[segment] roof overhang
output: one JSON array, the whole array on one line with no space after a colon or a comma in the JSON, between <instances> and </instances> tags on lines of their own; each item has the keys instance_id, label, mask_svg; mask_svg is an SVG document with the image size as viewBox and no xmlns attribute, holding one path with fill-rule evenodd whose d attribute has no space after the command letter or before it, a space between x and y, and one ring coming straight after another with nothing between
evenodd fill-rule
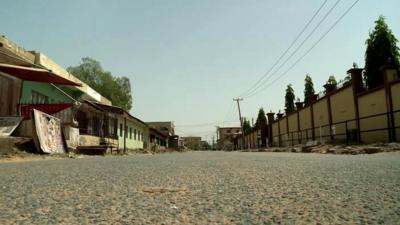
<instances>
[{"instance_id":1,"label":"roof overhang","mask_svg":"<svg viewBox=\"0 0 400 225\"><path fill-rule=\"evenodd\" d=\"M71 81L60 76L48 70L36 68L27 67L11 65L9 64L1 64L0 62L0 72L2 72L20 79L28 81L32 81L48 83L67 85L74 86L82 86L82 85Z\"/></svg>"}]
</instances>

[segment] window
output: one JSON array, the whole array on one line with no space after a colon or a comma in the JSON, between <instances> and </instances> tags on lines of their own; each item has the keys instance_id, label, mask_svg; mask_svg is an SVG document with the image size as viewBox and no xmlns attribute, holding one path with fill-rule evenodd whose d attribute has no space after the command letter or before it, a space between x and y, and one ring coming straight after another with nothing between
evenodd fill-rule
<instances>
[{"instance_id":1,"label":"window","mask_svg":"<svg viewBox=\"0 0 400 225\"><path fill-rule=\"evenodd\" d=\"M231 133L231 130L227 130L227 133Z\"/></svg>"},{"instance_id":2,"label":"window","mask_svg":"<svg viewBox=\"0 0 400 225\"><path fill-rule=\"evenodd\" d=\"M120 127L120 135L122 138L123 134L123 125L121 122Z\"/></svg>"},{"instance_id":3,"label":"window","mask_svg":"<svg viewBox=\"0 0 400 225\"><path fill-rule=\"evenodd\" d=\"M34 104L48 104L49 102L49 101L48 97L38 92L34 91L32 91L31 94L31 103Z\"/></svg>"},{"instance_id":4,"label":"window","mask_svg":"<svg viewBox=\"0 0 400 225\"><path fill-rule=\"evenodd\" d=\"M132 138L132 128L129 128L129 134L131 140Z\"/></svg>"},{"instance_id":5,"label":"window","mask_svg":"<svg viewBox=\"0 0 400 225\"><path fill-rule=\"evenodd\" d=\"M134 129L134 139L135 141L137 139L137 135L136 137L137 133L137 131L138 130Z\"/></svg>"}]
</instances>

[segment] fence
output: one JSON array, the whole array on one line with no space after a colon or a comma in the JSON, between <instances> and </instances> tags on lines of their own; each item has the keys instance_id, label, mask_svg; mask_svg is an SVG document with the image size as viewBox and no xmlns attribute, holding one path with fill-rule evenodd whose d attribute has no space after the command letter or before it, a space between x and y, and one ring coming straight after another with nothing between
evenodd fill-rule
<instances>
[{"instance_id":1,"label":"fence","mask_svg":"<svg viewBox=\"0 0 400 225\"><path fill-rule=\"evenodd\" d=\"M282 146L292 146L298 144L304 144L308 141L314 140L318 140L322 142L344 142L347 144L357 144L369 141L364 140L368 138L372 141L380 141L384 142L396 140L396 132L400 132L400 110L395 110L397 111L381 113L358 118L333 123L311 128L301 130L273 136L273 141L275 145ZM359 125L359 129L357 129L357 122ZM379 126L375 126L378 121ZM314 131L314 138L313 135L313 129Z\"/></svg>"}]
</instances>

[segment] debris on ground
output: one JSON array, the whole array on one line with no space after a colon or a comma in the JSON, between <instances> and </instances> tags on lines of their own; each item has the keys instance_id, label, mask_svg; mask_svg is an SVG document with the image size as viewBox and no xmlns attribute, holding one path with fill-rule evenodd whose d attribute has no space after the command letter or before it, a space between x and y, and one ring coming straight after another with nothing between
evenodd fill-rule
<instances>
[{"instance_id":1,"label":"debris on ground","mask_svg":"<svg viewBox=\"0 0 400 225\"><path fill-rule=\"evenodd\" d=\"M186 192L189 190L186 188L173 188L153 187L144 187L146 188L142 188L141 191L147 193L158 193L175 192Z\"/></svg>"},{"instance_id":2,"label":"debris on ground","mask_svg":"<svg viewBox=\"0 0 400 225\"><path fill-rule=\"evenodd\" d=\"M353 155L362 154L373 154L377 153L386 152L400 151L400 143L380 143L357 145L343 145L325 144L321 144L313 142L314 143L308 143L305 145L299 145L283 147L273 147L261 149L258 149L258 152L283 152L306 153L310 153L331 154L349 154ZM253 150L243 150L246 151L255 151Z\"/></svg>"}]
</instances>

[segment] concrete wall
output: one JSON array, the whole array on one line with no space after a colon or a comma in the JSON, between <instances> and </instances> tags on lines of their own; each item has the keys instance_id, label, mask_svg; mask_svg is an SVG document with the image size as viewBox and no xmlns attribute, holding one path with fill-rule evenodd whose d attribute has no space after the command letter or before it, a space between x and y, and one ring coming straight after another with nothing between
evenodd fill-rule
<instances>
[{"instance_id":1,"label":"concrete wall","mask_svg":"<svg viewBox=\"0 0 400 225\"><path fill-rule=\"evenodd\" d=\"M288 137L287 122L287 118L285 117L279 120L280 127L281 143L283 146L287 146L288 145L287 141L288 143Z\"/></svg>"},{"instance_id":2,"label":"concrete wall","mask_svg":"<svg viewBox=\"0 0 400 225\"><path fill-rule=\"evenodd\" d=\"M41 65L51 70L58 75L64 78L74 82L82 85L83 86L71 87L72 88L73 88L85 93L84 98L89 100L93 100L103 103L101 104L111 105L111 101L102 96L85 83L83 82L73 75L67 72L66 70L56 63L50 58L44 54L39 52L34 52L35 56L35 63L39 65Z\"/></svg>"},{"instance_id":3,"label":"concrete wall","mask_svg":"<svg viewBox=\"0 0 400 225\"><path fill-rule=\"evenodd\" d=\"M281 119L272 123L272 134L274 138L274 144L278 145L278 132L283 141L281 145L285 144L284 140L288 133L296 132L297 128L297 121L300 125L299 137L303 143L312 139L312 133L310 129L307 133L305 130L314 127L315 140L323 142L331 140L331 133L334 141L342 141L346 140L350 143L354 142L358 142L360 137L362 143L385 142L391 141L392 132L389 133L390 116L387 112L390 107L389 95L391 96L393 109L394 123L394 127L400 127L400 79L393 70L393 74L389 74L390 78L388 83L384 86L362 92L362 87L354 85L360 93L354 94L353 86L349 86L343 87L318 100L311 105L298 111L299 117L298 122L295 113ZM400 128L396 128L396 141L400 141ZM287 132L285 123L287 119L289 123L289 128ZM330 112L332 117L331 125L329 116ZM280 126L280 134L278 130L278 123ZM387 90L391 92L388 95ZM311 112L314 114L311 118ZM291 135L287 138L291 139ZM358 123L360 129L358 130Z\"/></svg>"},{"instance_id":4,"label":"concrete wall","mask_svg":"<svg viewBox=\"0 0 400 225\"><path fill-rule=\"evenodd\" d=\"M333 123L340 122L347 120L354 119L355 117L355 110L354 103L353 99L354 99L352 87L348 87L331 96L332 114L332 121Z\"/></svg>"},{"instance_id":5,"label":"concrete wall","mask_svg":"<svg viewBox=\"0 0 400 225\"><path fill-rule=\"evenodd\" d=\"M313 112L314 124L315 130L314 128L315 136L316 140L318 140L322 142L326 141L330 139L329 112L328 100L327 98L323 98L317 102L313 105Z\"/></svg>"},{"instance_id":6,"label":"concrete wall","mask_svg":"<svg viewBox=\"0 0 400 225\"><path fill-rule=\"evenodd\" d=\"M391 86L391 92L393 99L392 98L393 107L393 111L397 111L400 110L400 83L397 83ZM400 127L400 112L396 112L395 114L394 112L395 123L397 127ZM396 131L396 138L397 142L400 142L400 128L397 128Z\"/></svg>"},{"instance_id":7,"label":"concrete wall","mask_svg":"<svg viewBox=\"0 0 400 225\"><path fill-rule=\"evenodd\" d=\"M307 142L307 140L311 140L312 138L312 132L313 131L309 130L312 126L311 121L311 109L309 105L308 107L304 108L299 111L300 129L301 132L299 133L300 137L301 138L303 143Z\"/></svg>"},{"instance_id":8,"label":"concrete wall","mask_svg":"<svg viewBox=\"0 0 400 225\"><path fill-rule=\"evenodd\" d=\"M290 114L287 119L288 119L289 127L289 133L291 133L288 138L291 140L293 139L293 144L297 144L298 142L299 137L298 128L298 121L297 112Z\"/></svg>"},{"instance_id":9,"label":"concrete wall","mask_svg":"<svg viewBox=\"0 0 400 225\"><path fill-rule=\"evenodd\" d=\"M389 139L387 130L365 132L369 130L387 128L388 126L387 115L385 114L380 116L369 118L361 118L366 117L373 115L387 112L386 103L386 98L385 91L382 87L382 89L363 95L358 98L358 104L360 120L361 140L366 143L379 142L387 142Z\"/></svg>"},{"instance_id":10,"label":"concrete wall","mask_svg":"<svg viewBox=\"0 0 400 225\"><path fill-rule=\"evenodd\" d=\"M100 137L88 135L81 135L83 134L79 135L79 145L82 146L96 146L100 145Z\"/></svg>"},{"instance_id":11,"label":"concrete wall","mask_svg":"<svg viewBox=\"0 0 400 225\"><path fill-rule=\"evenodd\" d=\"M270 139L275 147L276 146L277 146L279 142L279 140L278 136L279 132L278 124L279 123L276 122L272 123L272 135L273 135Z\"/></svg>"},{"instance_id":12,"label":"concrete wall","mask_svg":"<svg viewBox=\"0 0 400 225\"><path fill-rule=\"evenodd\" d=\"M3 36L0 36L0 51L7 53L5 54L9 54L12 56L16 56L22 60L16 60L12 57L7 58L11 61L4 60L6 61L0 60L3 63L13 64L18 65L29 66L33 63L35 59L35 55L30 52L19 46L15 43ZM2 55L1 59L5 59L7 57L3 56Z\"/></svg>"},{"instance_id":13,"label":"concrete wall","mask_svg":"<svg viewBox=\"0 0 400 225\"><path fill-rule=\"evenodd\" d=\"M334 124L339 122L343 122L347 120L351 120L356 118L354 100L353 90L351 86L350 86L343 89L331 96L332 119L332 123ZM334 134L336 134L335 139L337 140L346 138L345 133L346 135L346 125L343 123L339 124L333 125ZM352 121L347 123L347 129L356 129L356 121ZM344 135L338 135L342 133Z\"/></svg>"}]
</instances>

